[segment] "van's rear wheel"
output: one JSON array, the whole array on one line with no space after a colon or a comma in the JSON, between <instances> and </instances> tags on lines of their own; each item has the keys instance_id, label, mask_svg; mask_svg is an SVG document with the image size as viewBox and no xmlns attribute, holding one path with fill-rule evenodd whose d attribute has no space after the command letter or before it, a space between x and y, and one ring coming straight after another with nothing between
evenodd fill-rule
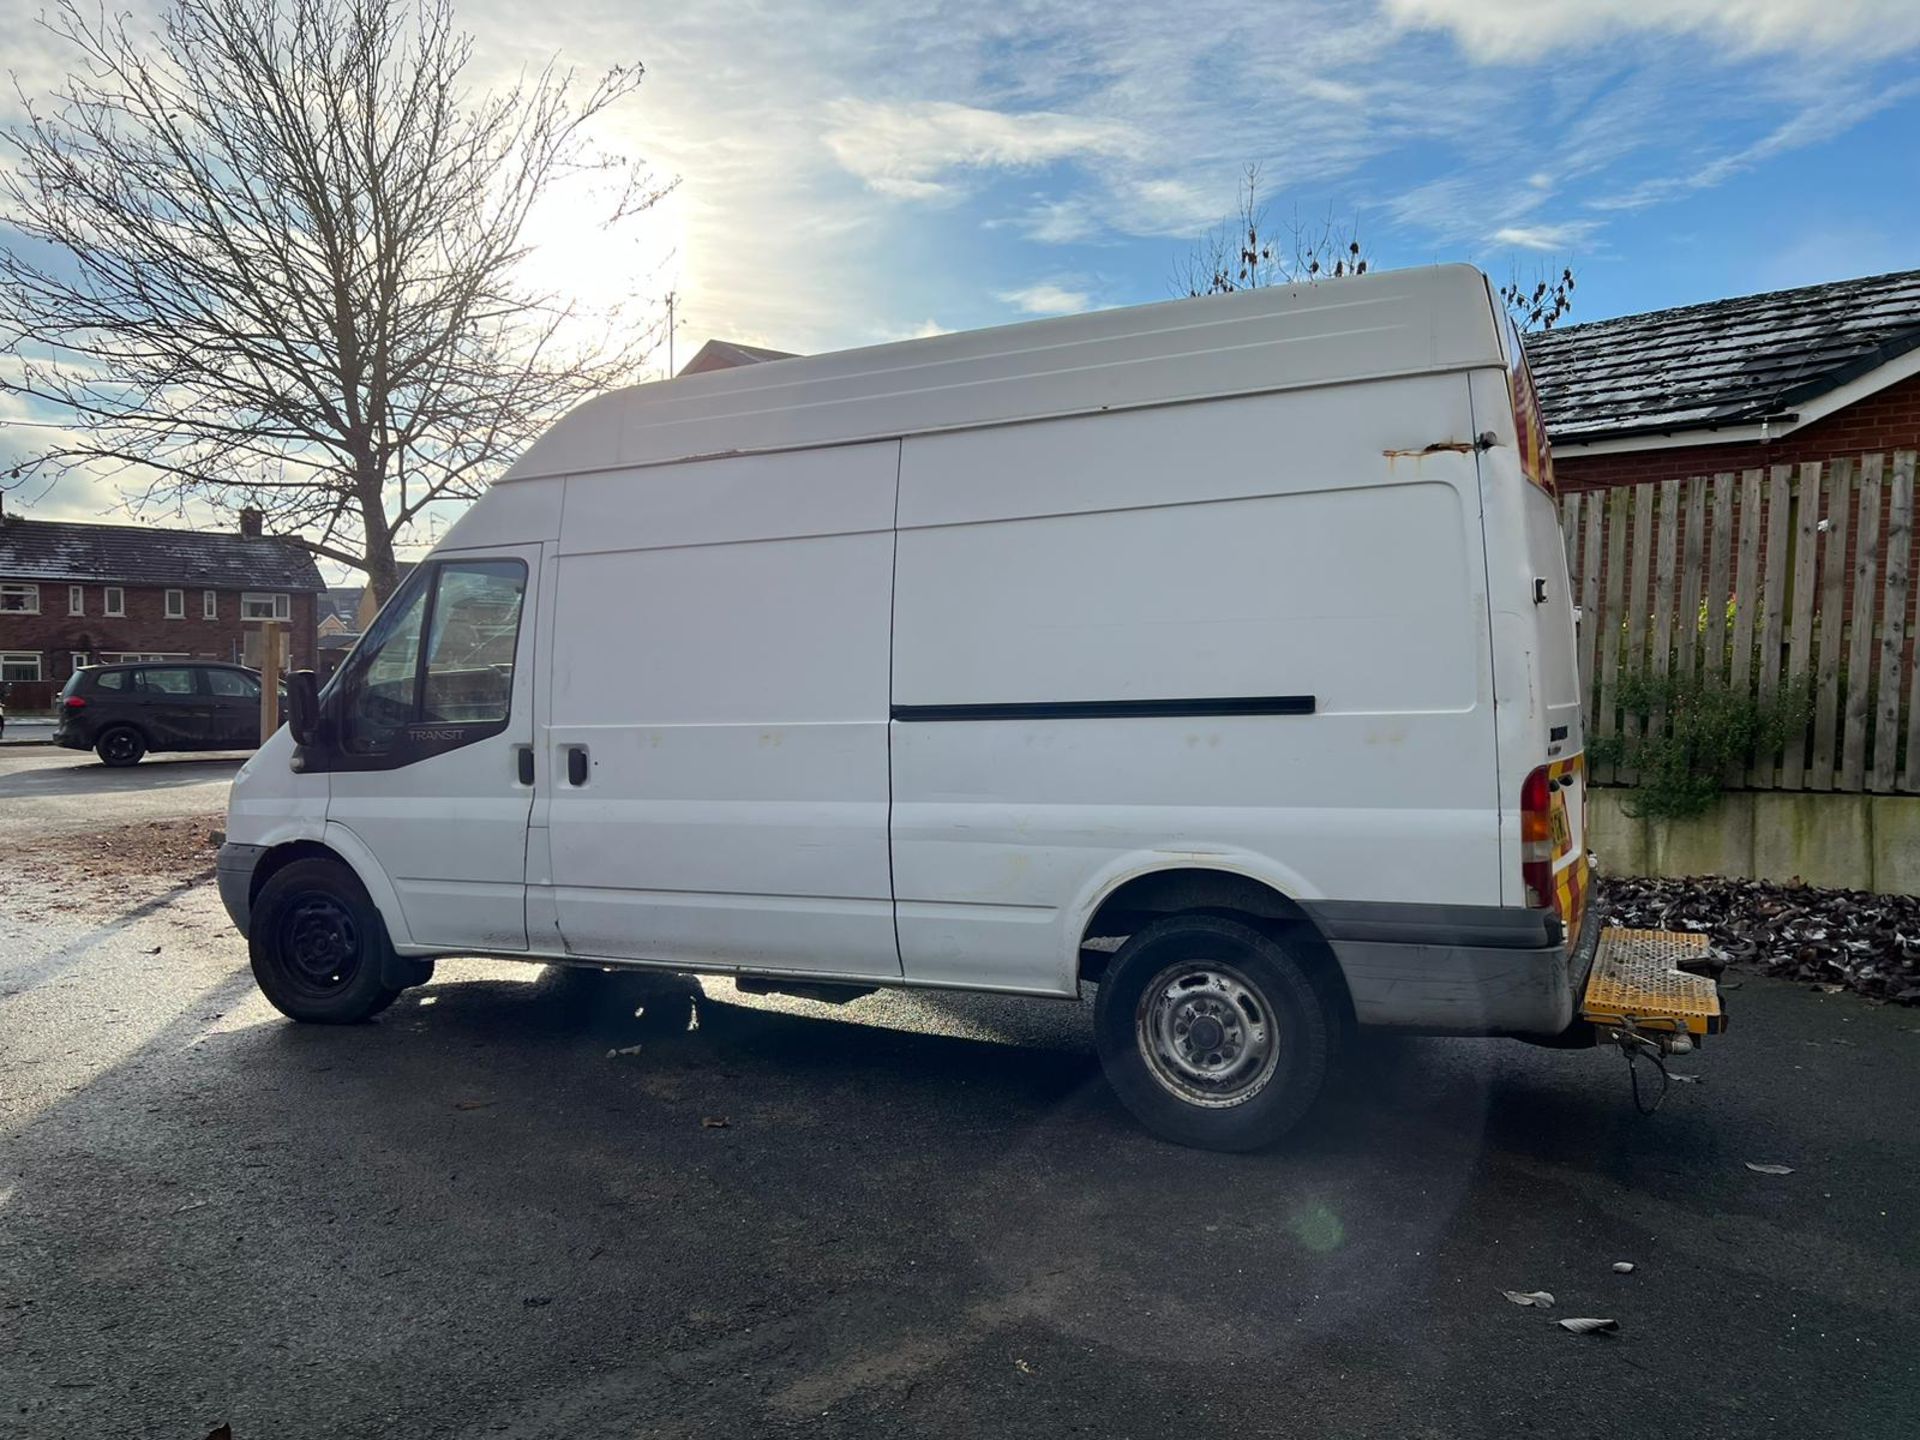
<instances>
[{"instance_id":1,"label":"van's rear wheel","mask_svg":"<svg viewBox=\"0 0 1920 1440\"><path fill-rule=\"evenodd\" d=\"M1309 975L1280 944L1247 924L1214 915L1175 915L1158 920L1132 936L1115 956L1096 1001L1096 1032L1103 1068L1122 1101L1151 1131L1177 1143L1204 1149L1244 1151L1270 1144L1291 1129L1309 1109L1325 1083L1335 1023Z\"/></svg>"},{"instance_id":2,"label":"van's rear wheel","mask_svg":"<svg viewBox=\"0 0 1920 1440\"><path fill-rule=\"evenodd\" d=\"M247 935L253 973L268 1001L289 1018L310 1023L347 1024L364 1020L389 1006L401 991L387 986L383 975L391 944L379 913L353 873L337 860L297 860L269 877L251 908Z\"/></svg>"}]
</instances>

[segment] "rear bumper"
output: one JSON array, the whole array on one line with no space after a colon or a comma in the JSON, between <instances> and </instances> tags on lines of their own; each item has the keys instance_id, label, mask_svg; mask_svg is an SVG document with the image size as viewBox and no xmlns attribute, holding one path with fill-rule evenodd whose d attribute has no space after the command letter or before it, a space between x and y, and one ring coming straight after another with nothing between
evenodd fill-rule
<instances>
[{"instance_id":1,"label":"rear bumper","mask_svg":"<svg viewBox=\"0 0 1920 1440\"><path fill-rule=\"evenodd\" d=\"M223 904L236 927L243 935L247 934L253 873L267 847L228 842L222 845L218 854L216 869L217 884Z\"/></svg>"},{"instance_id":2,"label":"rear bumper","mask_svg":"<svg viewBox=\"0 0 1920 1440\"><path fill-rule=\"evenodd\" d=\"M1443 1034L1554 1036L1573 1024L1602 925L1601 904L1589 903L1580 934L1571 945L1559 936L1559 923L1545 912L1501 907L1412 906L1388 903L1338 902L1309 907L1341 966L1360 1025Z\"/></svg>"}]
</instances>

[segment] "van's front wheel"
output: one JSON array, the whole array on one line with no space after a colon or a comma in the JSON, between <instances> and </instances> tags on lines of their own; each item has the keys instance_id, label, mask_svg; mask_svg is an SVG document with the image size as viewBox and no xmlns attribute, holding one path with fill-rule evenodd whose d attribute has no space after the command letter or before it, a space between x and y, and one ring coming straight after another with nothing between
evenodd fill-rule
<instances>
[{"instance_id":1,"label":"van's front wheel","mask_svg":"<svg viewBox=\"0 0 1920 1440\"><path fill-rule=\"evenodd\" d=\"M355 876L337 860L297 860L271 876L252 905L248 928L251 967L259 987L273 1006L292 1019L313 1023L347 1024L365 1020L390 1005L400 992L384 984L383 970L390 943L381 917Z\"/></svg>"},{"instance_id":2,"label":"van's front wheel","mask_svg":"<svg viewBox=\"0 0 1920 1440\"><path fill-rule=\"evenodd\" d=\"M1238 1152L1274 1142L1297 1123L1318 1096L1328 1068L1334 1022L1310 977L1280 944L1248 925L1219 915L1174 915L1158 920L1132 936L1116 955L1095 1002L1097 1041L1104 1069L1123 1102L1151 1130L1169 1140L1198 1148Z\"/></svg>"}]
</instances>

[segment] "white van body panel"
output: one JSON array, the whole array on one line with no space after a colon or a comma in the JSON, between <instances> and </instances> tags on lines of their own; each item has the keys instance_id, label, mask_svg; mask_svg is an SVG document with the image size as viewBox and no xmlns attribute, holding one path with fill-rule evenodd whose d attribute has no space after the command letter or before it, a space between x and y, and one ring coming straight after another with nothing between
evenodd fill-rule
<instances>
[{"instance_id":1,"label":"white van body panel","mask_svg":"<svg viewBox=\"0 0 1920 1440\"><path fill-rule=\"evenodd\" d=\"M1271 288L1044 320L712 372L615 392L581 405L532 445L495 488L542 477L758 451L800 449L1053 417L1465 369L1503 364L1480 273L1463 265L1372 274L1350 284Z\"/></svg>"},{"instance_id":2,"label":"white van body panel","mask_svg":"<svg viewBox=\"0 0 1920 1440\"><path fill-rule=\"evenodd\" d=\"M1472 432L1463 378L1424 377L907 440L903 455L894 630L895 706L1311 696L1312 715L897 722L894 752L894 865L904 974L927 982L1070 989L1079 940L1070 903L1107 875L1192 864L1197 855L1269 880L1291 897L1499 904L1500 882L1492 692L1472 447L1403 459L1386 453Z\"/></svg>"},{"instance_id":3,"label":"white van body panel","mask_svg":"<svg viewBox=\"0 0 1920 1440\"><path fill-rule=\"evenodd\" d=\"M556 782L547 814L554 912L568 954L898 978L887 836L889 645L898 442L569 478L559 552L550 722L545 741ZM584 787L565 784L568 749L587 749L591 775Z\"/></svg>"}]
</instances>

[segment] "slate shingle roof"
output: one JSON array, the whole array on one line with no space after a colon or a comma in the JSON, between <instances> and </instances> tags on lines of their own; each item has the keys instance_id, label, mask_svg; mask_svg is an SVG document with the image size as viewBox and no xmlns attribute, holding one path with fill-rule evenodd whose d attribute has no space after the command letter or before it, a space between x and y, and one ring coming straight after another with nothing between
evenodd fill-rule
<instances>
[{"instance_id":1,"label":"slate shingle roof","mask_svg":"<svg viewBox=\"0 0 1920 1440\"><path fill-rule=\"evenodd\" d=\"M1796 407L1920 346L1920 270L1736 298L1565 327L1529 337L1526 349L1552 439L1564 443L1631 435L1706 430L1792 414Z\"/></svg>"},{"instance_id":2,"label":"slate shingle roof","mask_svg":"<svg viewBox=\"0 0 1920 1440\"><path fill-rule=\"evenodd\" d=\"M326 588L311 554L291 539L213 532L36 520L0 515L0 579L88 582L320 592Z\"/></svg>"}]
</instances>

